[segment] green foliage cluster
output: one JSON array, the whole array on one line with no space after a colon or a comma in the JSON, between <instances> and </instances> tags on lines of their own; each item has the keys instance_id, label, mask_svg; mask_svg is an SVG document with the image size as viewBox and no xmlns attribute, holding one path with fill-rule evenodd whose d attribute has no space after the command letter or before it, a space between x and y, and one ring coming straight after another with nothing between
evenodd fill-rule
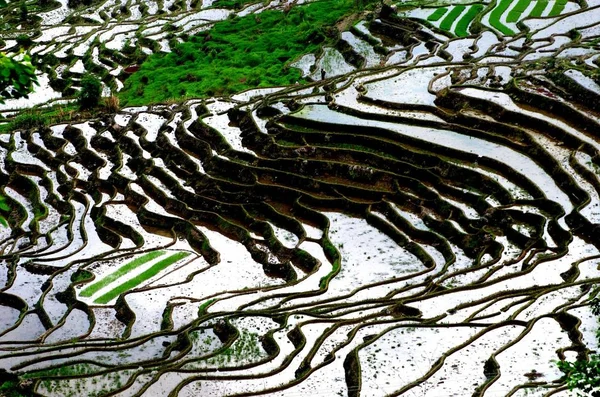
<instances>
[{"instance_id":1,"label":"green foliage cluster","mask_svg":"<svg viewBox=\"0 0 600 397\"><path fill-rule=\"evenodd\" d=\"M81 109L91 109L97 107L100 101L102 90L102 84L100 80L96 77L90 74L86 74L81 81L81 90L78 97L78 101Z\"/></svg>"},{"instance_id":2,"label":"green foliage cluster","mask_svg":"<svg viewBox=\"0 0 600 397\"><path fill-rule=\"evenodd\" d=\"M557 362L558 367L566 374L567 385L570 390L577 390L578 396L582 396L600 397L600 355L590 355L589 361L578 361L574 362L562 361ZM597 297L591 301L591 307L592 313L600 318L600 299ZM596 332L596 336L600 342L600 328ZM586 394L580 394L581 391Z\"/></svg>"},{"instance_id":3,"label":"green foliage cluster","mask_svg":"<svg viewBox=\"0 0 600 397\"><path fill-rule=\"evenodd\" d=\"M200 97L229 94L252 88L293 84L297 81L303 81L300 70L288 67L288 63L301 55L316 52L325 45L333 43L337 38L337 31L332 27L339 19L353 10L354 0L332 0L315 2L305 6L294 7L287 13L280 11L266 11L259 14L230 19L216 23L211 30L191 37L189 41L176 46L170 54L156 54L149 57L140 70L130 77L120 95L121 102L130 105L139 105L187 97Z\"/></svg>"},{"instance_id":4,"label":"green foliage cluster","mask_svg":"<svg viewBox=\"0 0 600 397\"><path fill-rule=\"evenodd\" d=\"M567 374L567 385L572 390L576 389L582 391L587 396L600 397L600 357L596 355L591 356L589 361L577 361L575 362L561 361L557 363L560 369Z\"/></svg>"},{"instance_id":5,"label":"green foliage cluster","mask_svg":"<svg viewBox=\"0 0 600 397\"><path fill-rule=\"evenodd\" d=\"M28 55L24 55L22 61L18 61L10 57L3 53L0 53L0 103L3 103L2 98L19 98L24 97L33 90L33 86L38 84L35 74L35 70Z\"/></svg>"},{"instance_id":6,"label":"green foliage cluster","mask_svg":"<svg viewBox=\"0 0 600 397\"><path fill-rule=\"evenodd\" d=\"M19 381L8 380L0 383L0 396L5 397L26 397L30 395L23 390L19 387Z\"/></svg>"}]
</instances>

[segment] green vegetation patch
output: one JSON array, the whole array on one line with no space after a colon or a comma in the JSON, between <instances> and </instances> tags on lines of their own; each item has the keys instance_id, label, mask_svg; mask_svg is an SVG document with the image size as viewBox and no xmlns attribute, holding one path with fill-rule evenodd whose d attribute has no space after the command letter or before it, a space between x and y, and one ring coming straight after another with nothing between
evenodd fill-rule
<instances>
[{"instance_id":1,"label":"green vegetation patch","mask_svg":"<svg viewBox=\"0 0 600 397\"><path fill-rule=\"evenodd\" d=\"M464 14L458 22L456 26L455 33L457 36L462 37L468 36L468 27L475 17L483 10L484 6L481 4L475 4L470 7L468 11Z\"/></svg>"},{"instance_id":2,"label":"green vegetation patch","mask_svg":"<svg viewBox=\"0 0 600 397\"><path fill-rule=\"evenodd\" d=\"M233 18L216 23L211 30L191 37L189 41L174 47L172 53L151 55L142 65L141 69L129 78L120 94L121 102L130 105L139 105L166 101L177 98L225 95L252 88L293 84L297 81L303 81L300 70L287 67L288 63L304 54L316 52L325 45L333 43L337 38L337 30L332 27L340 18L352 12L355 4L353 0L319 1L305 6L294 7L287 13L269 10L259 14Z\"/></svg>"},{"instance_id":3,"label":"green vegetation patch","mask_svg":"<svg viewBox=\"0 0 600 397\"><path fill-rule=\"evenodd\" d=\"M554 4L553 8L551 10L548 15L550 17L560 15L564 9L566 5L568 0L557 0Z\"/></svg>"},{"instance_id":4,"label":"green vegetation patch","mask_svg":"<svg viewBox=\"0 0 600 397\"><path fill-rule=\"evenodd\" d=\"M513 0L500 0L500 1L490 14L489 20L492 27L493 27L505 35L514 35L515 33L509 28L500 21L500 19L504 13L508 10Z\"/></svg>"},{"instance_id":5,"label":"green vegetation patch","mask_svg":"<svg viewBox=\"0 0 600 397\"><path fill-rule=\"evenodd\" d=\"M446 16L442 21L440 25L440 28L447 31L450 31L455 20L462 14L466 7L463 5L458 5L453 8Z\"/></svg>"},{"instance_id":6,"label":"green vegetation patch","mask_svg":"<svg viewBox=\"0 0 600 397\"><path fill-rule=\"evenodd\" d=\"M169 266L190 255L190 252L178 252L158 262L148 269L132 279L118 286L100 297L94 301L95 303L106 304L121 294L139 285L157 274Z\"/></svg>"},{"instance_id":7,"label":"green vegetation patch","mask_svg":"<svg viewBox=\"0 0 600 397\"><path fill-rule=\"evenodd\" d=\"M32 109L21 112L18 116L7 122L0 125L0 133L6 133L14 131L18 129L25 129L38 128L50 125L84 119L93 117L94 114L87 112L80 112L77 105L58 105L50 107L46 107L37 109Z\"/></svg>"},{"instance_id":8,"label":"green vegetation patch","mask_svg":"<svg viewBox=\"0 0 600 397\"><path fill-rule=\"evenodd\" d=\"M215 0L212 4L211 8L217 8L236 9L240 9L249 4L256 3L264 3L264 0Z\"/></svg>"},{"instance_id":9,"label":"green vegetation patch","mask_svg":"<svg viewBox=\"0 0 600 397\"><path fill-rule=\"evenodd\" d=\"M10 212L10 207L6 200L7 200L5 196L0 195L0 211L5 212ZM0 216L0 225L4 227L8 227L8 223L5 217L1 215Z\"/></svg>"},{"instance_id":10,"label":"green vegetation patch","mask_svg":"<svg viewBox=\"0 0 600 397\"><path fill-rule=\"evenodd\" d=\"M24 374L22 377L24 379L45 378L49 377L66 376L77 376L86 374L90 374L101 370L101 368L99 367L84 363L74 364L58 367L36 371Z\"/></svg>"},{"instance_id":11,"label":"green vegetation patch","mask_svg":"<svg viewBox=\"0 0 600 397\"><path fill-rule=\"evenodd\" d=\"M447 11L447 8L443 7L437 9L426 19L429 21L435 22L439 20Z\"/></svg>"},{"instance_id":12,"label":"green vegetation patch","mask_svg":"<svg viewBox=\"0 0 600 397\"><path fill-rule=\"evenodd\" d=\"M244 330L233 344L218 355L206 361L210 364L217 364L220 366L232 362L236 363L244 360L251 361L258 359L262 356L262 352L258 335Z\"/></svg>"},{"instance_id":13,"label":"green vegetation patch","mask_svg":"<svg viewBox=\"0 0 600 397\"><path fill-rule=\"evenodd\" d=\"M164 251L153 251L135 259L125 265L114 272L108 275L101 280L87 287L81 291L80 295L84 297L89 297L114 281L125 275L131 271L148 262L164 254Z\"/></svg>"},{"instance_id":14,"label":"green vegetation patch","mask_svg":"<svg viewBox=\"0 0 600 397\"><path fill-rule=\"evenodd\" d=\"M540 17L547 6L548 4L548 0L537 0L536 4L529 15L531 17Z\"/></svg>"},{"instance_id":15,"label":"green vegetation patch","mask_svg":"<svg viewBox=\"0 0 600 397\"><path fill-rule=\"evenodd\" d=\"M507 22L512 23L518 22L520 18L523 13L531 3L531 0L519 0L512 10L508 13L507 18Z\"/></svg>"}]
</instances>

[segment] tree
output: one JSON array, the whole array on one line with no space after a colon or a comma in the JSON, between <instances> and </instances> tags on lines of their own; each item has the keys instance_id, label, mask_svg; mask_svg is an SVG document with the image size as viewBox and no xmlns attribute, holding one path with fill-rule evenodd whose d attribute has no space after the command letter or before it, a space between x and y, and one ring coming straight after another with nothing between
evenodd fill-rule
<instances>
[{"instance_id":1,"label":"tree","mask_svg":"<svg viewBox=\"0 0 600 397\"><path fill-rule=\"evenodd\" d=\"M600 397L600 356L592 355L589 361L582 361L570 362L564 361L558 362L558 365L561 370L567 374L567 386L569 386L570 390L576 390L584 392L586 396Z\"/></svg>"},{"instance_id":2,"label":"tree","mask_svg":"<svg viewBox=\"0 0 600 397\"><path fill-rule=\"evenodd\" d=\"M600 397L600 355L590 355L589 361L577 361L575 362L561 361L557 363L560 370L566 374L566 382L570 390L576 390L578 396L582 396ZM596 316L600 317L600 299L596 296L590 303L592 313ZM600 329L595 332L598 339L600 342ZM580 392L586 393L583 395Z\"/></svg>"},{"instance_id":3,"label":"tree","mask_svg":"<svg viewBox=\"0 0 600 397\"><path fill-rule=\"evenodd\" d=\"M3 99L18 98L26 97L33 89L33 84L38 85L35 74L35 70L28 55L24 55L22 60L18 61L0 52L0 103L3 103Z\"/></svg>"},{"instance_id":4,"label":"tree","mask_svg":"<svg viewBox=\"0 0 600 397\"><path fill-rule=\"evenodd\" d=\"M102 85L100 80L92 75L86 74L81 81L81 90L78 98L81 109L88 109L96 107L99 103L101 97L102 89Z\"/></svg>"}]
</instances>

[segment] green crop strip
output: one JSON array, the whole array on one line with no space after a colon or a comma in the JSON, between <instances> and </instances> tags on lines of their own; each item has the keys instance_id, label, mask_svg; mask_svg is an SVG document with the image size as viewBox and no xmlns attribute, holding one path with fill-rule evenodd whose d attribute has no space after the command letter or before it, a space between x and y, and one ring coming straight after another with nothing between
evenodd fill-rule
<instances>
[{"instance_id":1,"label":"green crop strip","mask_svg":"<svg viewBox=\"0 0 600 397\"><path fill-rule=\"evenodd\" d=\"M497 5L492 11L490 15L489 21L492 26L503 34L508 35L514 35L515 33L509 28L500 22L500 18L509 7L513 0L501 0Z\"/></svg>"},{"instance_id":2,"label":"green crop strip","mask_svg":"<svg viewBox=\"0 0 600 397\"><path fill-rule=\"evenodd\" d=\"M6 212L10 212L10 207L7 203L6 201L6 197L0 195L0 211ZM4 216L0 215L0 224L4 227L8 227L8 223Z\"/></svg>"},{"instance_id":3,"label":"green crop strip","mask_svg":"<svg viewBox=\"0 0 600 397\"><path fill-rule=\"evenodd\" d=\"M513 23L517 22L520 18L522 14L527 8L531 2L531 0L519 0L515 6L513 8L508 14L507 18L507 22L512 23Z\"/></svg>"},{"instance_id":4,"label":"green crop strip","mask_svg":"<svg viewBox=\"0 0 600 397\"><path fill-rule=\"evenodd\" d=\"M546 8L548 4L548 0L538 0L536 4L533 9L529 15L531 17L540 17Z\"/></svg>"},{"instance_id":5,"label":"green crop strip","mask_svg":"<svg viewBox=\"0 0 600 397\"><path fill-rule=\"evenodd\" d=\"M133 260L125 265L114 272L105 277L101 280L87 287L81 291L80 295L84 297L89 297L98 291L131 271L155 258L159 257L165 253L164 251L153 251Z\"/></svg>"},{"instance_id":6,"label":"green crop strip","mask_svg":"<svg viewBox=\"0 0 600 397\"><path fill-rule=\"evenodd\" d=\"M467 31L469 25L476 16L483 10L484 6L480 4L476 4L471 6L467 12L458 22L455 30L455 34L460 37L468 36L468 29Z\"/></svg>"},{"instance_id":7,"label":"green crop strip","mask_svg":"<svg viewBox=\"0 0 600 397\"><path fill-rule=\"evenodd\" d=\"M260 3L264 1L260 0L216 0L212 3L211 8L219 8L236 9L240 9L244 7L245 5L253 3Z\"/></svg>"},{"instance_id":8,"label":"green crop strip","mask_svg":"<svg viewBox=\"0 0 600 397\"><path fill-rule=\"evenodd\" d=\"M435 22L439 20L447 11L447 8L443 7L437 9L426 19L429 21Z\"/></svg>"},{"instance_id":9,"label":"green crop strip","mask_svg":"<svg viewBox=\"0 0 600 397\"><path fill-rule=\"evenodd\" d=\"M158 262L151 267L134 278L122 284L95 300L94 303L106 304L124 292L129 291L160 272L169 266L190 255L188 252L179 252L168 257Z\"/></svg>"},{"instance_id":10,"label":"green crop strip","mask_svg":"<svg viewBox=\"0 0 600 397\"><path fill-rule=\"evenodd\" d=\"M555 3L548 16L556 16L561 14L564 9L567 2L567 0L557 0Z\"/></svg>"},{"instance_id":11,"label":"green crop strip","mask_svg":"<svg viewBox=\"0 0 600 397\"><path fill-rule=\"evenodd\" d=\"M440 25L440 28L447 31L450 31L452 26L454 22L462 13L464 11L466 7L463 5L458 5L453 8L446 16L442 21Z\"/></svg>"},{"instance_id":12,"label":"green crop strip","mask_svg":"<svg viewBox=\"0 0 600 397\"><path fill-rule=\"evenodd\" d=\"M269 10L256 15L237 17L216 23L210 31L203 32L190 38L188 42L175 46L170 54L159 53L151 56L142 64L141 69L129 78L120 94L121 103L131 105L149 104L177 98L225 95L252 88L287 85L303 81L301 71L295 68L290 68L286 65L303 54L314 53L324 46L333 44L337 36L331 31L331 27L341 18L355 10L355 2L351 0L319 1L292 9L287 13Z\"/></svg>"}]
</instances>

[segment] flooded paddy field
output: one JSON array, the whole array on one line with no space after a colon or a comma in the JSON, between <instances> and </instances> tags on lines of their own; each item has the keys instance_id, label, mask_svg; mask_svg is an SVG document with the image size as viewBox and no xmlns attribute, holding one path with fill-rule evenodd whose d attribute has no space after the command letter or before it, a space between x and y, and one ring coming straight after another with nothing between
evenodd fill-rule
<instances>
[{"instance_id":1,"label":"flooded paddy field","mask_svg":"<svg viewBox=\"0 0 600 397\"><path fill-rule=\"evenodd\" d=\"M80 114L33 128L21 128L14 122L26 112L74 107L82 78L88 72L100 79L106 99L129 89L138 66L157 53L168 53L219 23L249 16L260 25L270 14L325 2L191 1L107 1L71 8L66 0L39 8L29 1L30 18L18 25L18 2L1 9L8 29L0 30L0 50L16 57L26 34L39 83L28 99L7 99L0 107L0 261L0 391L47 396L504 396L575 396L560 363L593 360L598 350L596 300L600 285L600 76L599 67L600 11L594 2L533 1L398 3L378 4L337 24L333 40L284 62L299 77L295 84L254 88L222 96L187 97Z\"/></svg>"}]
</instances>

